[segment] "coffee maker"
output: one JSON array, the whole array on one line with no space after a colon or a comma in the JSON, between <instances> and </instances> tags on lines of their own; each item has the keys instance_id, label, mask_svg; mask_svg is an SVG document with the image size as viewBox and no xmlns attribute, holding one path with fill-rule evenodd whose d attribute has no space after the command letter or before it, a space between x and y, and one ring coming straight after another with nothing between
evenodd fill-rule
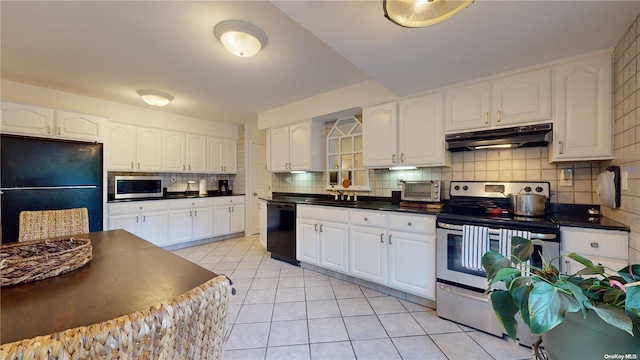
<instances>
[{"instance_id":1,"label":"coffee maker","mask_svg":"<svg viewBox=\"0 0 640 360\"><path fill-rule=\"evenodd\" d=\"M229 180L218 180L218 189L219 193L223 194L228 195L232 194L232 190L229 186Z\"/></svg>"}]
</instances>

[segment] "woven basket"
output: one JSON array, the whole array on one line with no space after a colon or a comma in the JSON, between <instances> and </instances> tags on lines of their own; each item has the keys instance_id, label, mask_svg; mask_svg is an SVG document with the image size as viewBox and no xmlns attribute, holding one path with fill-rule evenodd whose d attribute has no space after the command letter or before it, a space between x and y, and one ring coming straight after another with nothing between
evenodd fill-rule
<instances>
[{"instance_id":1,"label":"woven basket","mask_svg":"<svg viewBox=\"0 0 640 360\"><path fill-rule=\"evenodd\" d=\"M0 286L6 286L40 280L70 272L87 264L92 259L92 248L90 240L70 238L69 239L47 240L36 240L0 245Z\"/></svg>"}]
</instances>

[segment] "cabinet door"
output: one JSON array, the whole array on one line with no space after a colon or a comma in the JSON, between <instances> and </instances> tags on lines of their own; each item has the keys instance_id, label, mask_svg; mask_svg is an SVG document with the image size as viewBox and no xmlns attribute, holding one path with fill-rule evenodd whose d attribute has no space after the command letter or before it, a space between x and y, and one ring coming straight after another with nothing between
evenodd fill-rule
<instances>
[{"instance_id":1,"label":"cabinet door","mask_svg":"<svg viewBox=\"0 0 640 360\"><path fill-rule=\"evenodd\" d=\"M189 209L184 209L180 210L171 210L169 213L169 239L172 244L184 242L192 240L193 236L192 218L193 214L193 210Z\"/></svg>"},{"instance_id":2,"label":"cabinet door","mask_svg":"<svg viewBox=\"0 0 640 360\"><path fill-rule=\"evenodd\" d=\"M223 156L224 172L229 174L233 174L237 173L237 141L227 139L223 141Z\"/></svg>"},{"instance_id":3,"label":"cabinet door","mask_svg":"<svg viewBox=\"0 0 640 360\"><path fill-rule=\"evenodd\" d=\"M363 162L365 167L380 167L393 166L399 161L397 154L397 107L396 102L391 102L363 109Z\"/></svg>"},{"instance_id":4,"label":"cabinet door","mask_svg":"<svg viewBox=\"0 0 640 360\"><path fill-rule=\"evenodd\" d=\"M193 239L195 240L207 238L214 236L214 211L213 207L200 207L194 209L193 226Z\"/></svg>"},{"instance_id":5,"label":"cabinet door","mask_svg":"<svg viewBox=\"0 0 640 360\"><path fill-rule=\"evenodd\" d=\"M289 149L290 145L289 138L289 127L278 128L270 129L269 133L270 141L270 151L271 171L275 172L278 171L289 171Z\"/></svg>"},{"instance_id":6,"label":"cabinet door","mask_svg":"<svg viewBox=\"0 0 640 360\"><path fill-rule=\"evenodd\" d=\"M319 265L320 263L319 232L318 233L319 224L317 221L309 219L296 219L296 256L297 260L308 264Z\"/></svg>"},{"instance_id":7,"label":"cabinet door","mask_svg":"<svg viewBox=\"0 0 640 360\"><path fill-rule=\"evenodd\" d=\"M231 206L226 205L214 206L214 236L225 235L231 233L230 225L231 221Z\"/></svg>"},{"instance_id":8,"label":"cabinet door","mask_svg":"<svg viewBox=\"0 0 640 360\"><path fill-rule=\"evenodd\" d=\"M230 232L233 233L241 232L245 230L245 209L244 205L235 205L231 207L230 226Z\"/></svg>"},{"instance_id":9,"label":"cabinet door","mask_svg":"<svg viewBox=\"0 0 640 360\"><path fill-rule=\"evenodd\" d=\"M52 109L43 108L32 106L2 102L2 116L0 129L5 133L45 136L49 136L53 135L53 129L54 113Z\"/></svg>"},{"instance_id":10,"label":"cabinet door","mask_svg":"<svg viewBox=\"0 0 640 360\"><path fill-rule=\"evenodd\" d=\"M398 107L398 131L399 165L446 165L448 161L448 155L445 149L444 130L443 93L434 94L400 101Z\"/></svg>"},{"instance_id":11,"label":"cabinet door","mask_svg":"<svg viewBox=\"0 0 640 360\"><path fill-rule=\"evenodd\" d=\"M348 262L348 255L349 251L348 246L348 224L342 223L326 222L322 221L319 227L321 253L320 254L320 266L340 272L344 273L348 273L349 269Z\"/></svg>"},{"instance_id":12,"label":"cabinet door","mask_svg":"<svg viewBox=\"0 0 640 360\"><path fill-rule=\"evenodd\" d=\"M551 72L550 68L546 68L496 79L493 83L492 122L493 127L506 126L511 126L515 124L537 121L551 120Z\"/></svg>"},{"instance_id":13,"label":"cabinet door","mask_svg":"<svg viewBox=\"0 0 640 360\"><path fill-rule=\"evenodd\" d=\"M481 129L490 127L489 116L490 114L491 82L484 82L480 83L450 89L445 92L445 132L473 130Z\"/></svg>"},{"instance_id":14,"label":"cabinet door","mask_svg":"<svg viewBox=\"0 0 640 360\"><path fill-rule=\"evenodd\" d=\"M109 125L105 147L107 162L107 169L112 170L133 171L137 168L136 150L137 136L136 127L132 125L110 123Z\"/></svg>"},{"instance_id":15,"label":"cabinet door","mask_svg":"<svg viewBox=\"0 0 640 360\"><path fill-rule=\"evenodd\" d=\"M105 122L104 118L97 116L55 110L55 116L56 134L65 138L98 142L102 140L103 127Z\"/></svg>"},{"instance_id":16,"label":"cabinet door","mask_svg":"<svg viewBox=\"0 0 640 360\"><path fill-rule=\"evenodd\" d=\"M260 243L266 251L267 243L267 214L268 216L267 207L267 202L263 200L259 200L259 214L260 220L259 224L260 232Z\"/></svg>"},{"instance_id":17,"label":"cabinet door","mask_svg":"<svg viewBox=\"0 0 640 360\"><path fill-rule=\"evenodd\" d=\"M223 155L223 139L218 138L208 137L207 140L207 172L220 173L224 172Z\"/></svg>"},{"instance_id":18,"label":"cabinet door","mask_svg":"<svg viewBox=\"0 0 640 360\"><path fill-rule=\"evenodd\" d=\"M162 131L158 129L139 127L137 127L136 136L136 148L137 164L135 170L140 171L161 171L162 167L161 159L162 139ZM119 146L119 144L114 144L114 146Z\"/></svg>"},{"instance_id":19,"label":"cabinet door","mask_svg":"<svg viewBox=\"0 0 640 360\"><path fill-rule=\"evenodd\" d=\"M140 229L140 237L158 246L164 246L169 244L169 238L168 234L169 230L168 213L167 211L161 211L157 212L150 212L141 214L142 219Z\"/></svg>"},{"instance_id":20,"label":"cabinet door","mask_svg":"<svg viewBox=\"0 0 640 360\"><path fill-rule=\"evenodd\" d=\"M126 215L117 215L109 216L109 230L122 229L136 235L139 235L140 214L131 215L130 213Z\"/></svg>"},{"instance_id":21,"label":"cabinet door","mask_svg":"<svg viewBox=\"0 0 640 360\"><path fill-rule=\"evenodd\" d=\"M311 168L311 124L307 122L305 123L291 125L289 128L289 170L307 170Z\"/></svg>"},{"instance_id":22,"label":"cabinet door","mask_svg":"<svg viewBox=\"0 0 640 360\"><path fill-rule=\"evenodd\" d=\"M185 133L170 131L162 131L162 167L164 171L181 172L186 170L186 138Z\"/></svg>"},{"instance_id":23,"label":"cabinet door","mask_svg":"<svg viewBox=\"0 0 640 360\"><path fill-rule=\"evenodd\" d=\"M435 236L416 233L409 233L390 231L388 236L389 248L389 286L420 296L435 300L435 285L436 281L435 266Z\"/></svg>"},{"instance_id":24,"label":"cabinet door","mask_svg":"<svg viewBox=\"0 0 640 360\"><path fill-rule=\"evenodd\" d=\"M386 229L380 228L368 228L356 226L350 226L350 273L352 276L382 284L386 284L387 271L386 242Z\"/></svg>"},{"instance_id":25,"label":"cabinet door","mask_svg":"<svg viewBox=\"0 0 640 360\"><path fill-rule=\"evenodd\" d=\"M193 172L204 172L206 168L207 144L205 136L187 134L187 170Z\"/></svg>"},{"instance_id":26,"label":"cabinet door","mask_svg":"<svg viewBox=\"0 0 640 360\"><path fill-rule=\"evenodd\" d=\"M612 107L612 64L611 55L607 54L586 60L555 66L556 106L556 111L553 142L550 146L550 161L559 161L602 160L613 158Z\"/></svg>"}]
</instances>

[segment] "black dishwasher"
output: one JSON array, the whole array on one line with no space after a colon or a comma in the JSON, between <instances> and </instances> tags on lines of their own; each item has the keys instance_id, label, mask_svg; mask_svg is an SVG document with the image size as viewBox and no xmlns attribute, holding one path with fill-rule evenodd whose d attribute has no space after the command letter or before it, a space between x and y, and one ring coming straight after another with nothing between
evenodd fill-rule
<instances>
[{"instance_id":1,"label":"black dishwasher","mask_svg":"<svg viewBox=\"0 0 640 360\"><path fill-rule=\"evenodd\" d=\"M267 203L267 251L271 252L271 258L287 262L296 265L300 265L296 258L296 204L270 201Z\"/></svg>"}]
</instances>

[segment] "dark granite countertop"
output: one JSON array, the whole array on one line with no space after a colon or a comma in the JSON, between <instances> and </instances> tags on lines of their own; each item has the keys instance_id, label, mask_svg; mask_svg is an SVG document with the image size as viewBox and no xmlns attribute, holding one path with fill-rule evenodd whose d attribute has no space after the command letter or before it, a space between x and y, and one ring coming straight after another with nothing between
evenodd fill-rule
<instances>
[{"instance_id":1,"label":"dark granite countertop","mask_svg":"<svg viewBox=\"0 0 640 360\"><path fill-rule=\"evenodd\" d=\"M145 201L162 200L185 199L207 198L212 197L235 196L243 196L246 194L223 194L216 191L209 191L207 195L200 196L196 193L195 195L188 195L184 192L169 192L163 197L142 198L128 199L114 199L110 196L108 200L108 203L130 202L135 201Z\"/></svg>"},{"instance_id":2,"label":"dark granite countertop","mask_svg":"<svg viewBox=\"0 0 640 360\"><path fill-rule=\"evenodd\" d=\"M301 205L312 205L337 207L353 209L376 210L419 214L436 215L444 210L438 209L414 208L391 204L391 198L379 197L359 196L358 201L336 200L331 196L315 194L279 193L275 193L270 197L263 197L262 200L278 202L294 203ZM630 231L629 227L612 219L602 216L588 216L587 209L594 208L600 210L600 206L594 205L554 204L550 204L549 209L549 215L557 222L559 226L565 226L600 229L607 230Z\"/></svg>"}]
</instances>

